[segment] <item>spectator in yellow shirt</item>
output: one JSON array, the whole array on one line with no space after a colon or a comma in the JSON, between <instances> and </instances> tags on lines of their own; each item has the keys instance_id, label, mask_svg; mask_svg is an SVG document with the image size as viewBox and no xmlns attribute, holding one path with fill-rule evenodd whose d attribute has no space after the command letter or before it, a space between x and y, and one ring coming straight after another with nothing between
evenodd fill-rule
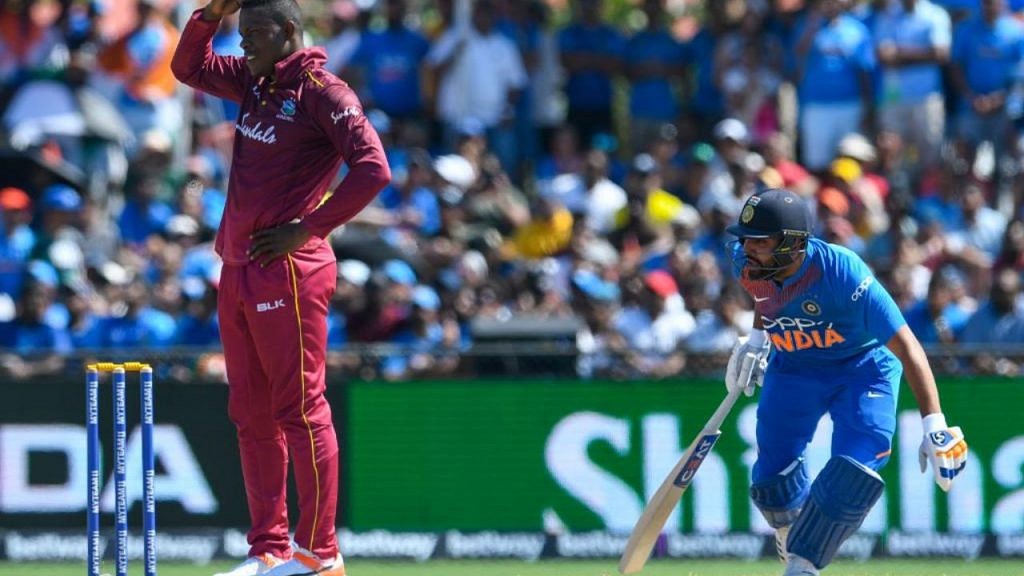
<instances>
[{"instance_id":1,"label":"spectator in yellow shirt","mask_svg":"<svg viewBox=\"0 0 1024 576\"><path fill-rule=\"evenodd\" d=\"M571 241L574 219L570 211L559 203L550 199L538 199L531 208L532 219L528 224L516 230L511 241L507 243L505 252L508 257L518 257L537 259L555 255L567 249Z\"/></svg>"}]
</instances>

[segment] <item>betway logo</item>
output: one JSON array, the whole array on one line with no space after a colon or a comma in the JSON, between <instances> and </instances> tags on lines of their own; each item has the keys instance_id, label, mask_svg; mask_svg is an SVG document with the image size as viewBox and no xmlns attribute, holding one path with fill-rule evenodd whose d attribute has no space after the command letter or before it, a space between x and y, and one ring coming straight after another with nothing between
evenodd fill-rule
<instances>
[{"instance_id":1,"label":"betway logo","mask_svg":"<svg viewBox=\"0 0 1024 576\"><path fill-rule=\"evenodd\" d=\"M369 532L355 533L342 528L338 533L338 538L346 555L350 557L373 558L399 558L410 559L422 562L432 557L439 544L440 536L432 533L399 533L382 530L374 530ZM245 535L241 533L241 542L244 546L241 556L245 556L248 552L248 544L245 539Z\"/></svg>"},{"instance_id":2,"label":"betway logo","mask_svg":"<svg viewBox=\"0 0 1024 576\"><path fill-rule=\"evenodd\" d=\"M539 558L544 547L545 539L544 534L522 533L501 533L489 531L475 534L466 534L456 531L448 531L445 535L445 549L449 556L455 558L488 558L507 557L518 558L529 561L535 561Z\"/></svg>"},{"instance_id":3,"label":"betway logo","mask_svg":"<svg viewBox=\"0 0 1024 576\"><path fill-rule=\"evenodd\" d=\"M236 130L243 136L255 141L267 144L273 144L277 142L275 131L275 126L271 125L266 128L262 128L262 121L256 123L252 125L246 123L251 113L247 113L242 116L241 122L236 123Z\"/></svg>"},{"instance_id":4,"label":"betway logo","mask_svg":"<svg viewBox=\"0 0 1024 576\"><path fill-rule=\"evenodd\" d=\"M974 559L978 557L984 544L984 535L978 534L946 534L924 533L908 533L901 531L891 531L887 538L887 545L890 556L906 556L910 557L919 556L942 555L958 557L966 559Z\"/></svg>"},{"instance_id":5,"label":"betway logo","mask_svg":"<svg viewBox=\"0 0 1024 576\"><path fill-rule=\"evenodd\" d=\"M284 299L280 299L270 302L258 303L256 308L258 312L265 312L274 310L285 306L285 302Z\"/></svg>"}]
</instances>

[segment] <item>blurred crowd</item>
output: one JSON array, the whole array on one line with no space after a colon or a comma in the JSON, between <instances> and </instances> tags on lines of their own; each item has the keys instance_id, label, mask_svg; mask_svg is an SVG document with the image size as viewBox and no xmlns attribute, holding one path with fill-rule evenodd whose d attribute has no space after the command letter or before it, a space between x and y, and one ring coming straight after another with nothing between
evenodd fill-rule
<instances>
[{"instance_id":1,"label":"blurred crowd","mask_svg":"<svg viewBox=\"0 0 1024 576\"><path fill-rule=\"evenodd\" d=\"M752 326L752 303L735 282L725 227L734 221L746 197L764 187L789 187L816 207L816 235L861 253L896 299L924 345L964 344L992 349L1024 343L1021 273L1024 269L1024 32L1016 0L807 0L619 0L337 0L304 5L308 43L324 46L332 70L356 89L386 148L395 179L371 206L330 238L338 257L338 285L329 322L330 368L386 380L457 373L479 321L578 319L576 371L583 377L665 377L680 373L693 353L725 353ZM0 360L0 371L12 378L59 372L63 354L139 349L218 348L216 293L220 264L211 244L223 210L237 106L178 86L168 68L182 23L195 6L170 0L0 0ZM1013 376L1019 368L1007 355L975 355L971 370ZM226 18L213 42L217 54L240 55L237 18ZM347 351L365 342L391 344L371 361ZM205 376L221 376L222 364L212 358L199 369Z\"/></svg>"}]
</instances>

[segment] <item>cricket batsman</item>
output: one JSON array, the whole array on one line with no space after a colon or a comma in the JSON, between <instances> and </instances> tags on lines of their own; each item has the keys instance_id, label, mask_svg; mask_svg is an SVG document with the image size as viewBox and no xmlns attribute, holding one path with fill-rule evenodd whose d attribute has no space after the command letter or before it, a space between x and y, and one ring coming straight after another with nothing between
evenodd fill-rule
<instances>
[{"instance_id":1,"label":"cricket batsman","mask_svg":"<svg viewBox=\"0 0 1024 576\"><path fill-rule=\"evenodd\" d=\"M236 427L251 524L248 534L249 557L227 576L345 575L335 531L339 475L339 450L329 406L325 398L326 318L330 299L336 287L336 259L325 237L364 208L391 178L380 139L368 121L353 90L325 69L326 53L320 48L304 46L302 16L296 0L212 0L188 19L172 62L173 74L186 85L241 105L235 128L227 204L214 245L224 261L219 287L218 312L229 385L228 413ZM241 57L214 56L210 43L222 18L240 10ZM300 514L290 542L286 495L289 454L295 475ZM330 195L328 189L344 163L349 173Z\"/></svg>"},{"instance_id":2,"label":"cricket batsman","mask_svg":"<svg viewBox=\"0 0 1024 576\"><path fill-rule=\"evenodd\" d=\"M764 385L757 412L756 432L758 455L752 474L751 498L775 531L779 556L786 564L784 576L817 576L832 560L843 541L857 530L883 491L884 482L876 472L888 462L896 425L898 385L904 371L923 418L924 435L919 454L922 473L930 461L938 486L946 492L965 465L968 451L961 428L948 426L942 411L934 378L923 349L907 325L897 305L861 259L850 250L813 238L810 211L801 197L787 190L769 189L748 198L736 223L727 230L738 238L732 253L742 285L755 302L755 319L750 338L742 338L735 344L727 369L726 384L730 391L742 386L749 397L757 385ZM834 424L831 459L812 482L802 457L821 417L828 412Z\"/></svg>"}]
</instances>

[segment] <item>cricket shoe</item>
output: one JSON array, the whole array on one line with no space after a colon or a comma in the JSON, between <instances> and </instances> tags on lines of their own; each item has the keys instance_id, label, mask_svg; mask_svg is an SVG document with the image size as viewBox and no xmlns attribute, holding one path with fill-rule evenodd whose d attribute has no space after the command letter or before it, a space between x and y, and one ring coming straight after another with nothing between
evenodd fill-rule
<instances>
[{"instance_id":1,"label":"cricket shoe","mask_svg":"<svg viewBox=\"0 0 1024 576\"><path fill-rule=\"evenodd\" d=\"M820 572L809 560L795 554L788 555L788 561L783 576L819 576Z\"/></svg>"},{"instance_id":2,"label":"cricket shoe","mask_svg":"<svg viewBox=\"0 0 1024 576\"><path fill-rule=\"evenodd\" d=\"M247 559L230 571L216 574L213 576L260 576L265 575L274 568L287 562L268 553L264 553Z\"/></svg>"},{"instance_id":3,"label":"cricket shoe","mask_svg":"<svg viewBox=\"0 0 1024 576\"><path fill-rule=\"evenodd\" d=\"M340 553L330 560L323 560L309 551L298 546L294 546L292 559L285 562L275 567L266 573L266 576L345 576L344 562Z\"/></svg>"},{"instance_id":4,"label":"cricket shoe","mask_svg":"<svg viewBox=\"0 0 1024 576\"><path fill-rule=\"evenodd\" d=\"M775 534L775 545L778 558L780 562L785 563L787 562L788 556L786 546L788 536L791 525L786 525L776 529Z\"/></svg>"}]
</instances>

